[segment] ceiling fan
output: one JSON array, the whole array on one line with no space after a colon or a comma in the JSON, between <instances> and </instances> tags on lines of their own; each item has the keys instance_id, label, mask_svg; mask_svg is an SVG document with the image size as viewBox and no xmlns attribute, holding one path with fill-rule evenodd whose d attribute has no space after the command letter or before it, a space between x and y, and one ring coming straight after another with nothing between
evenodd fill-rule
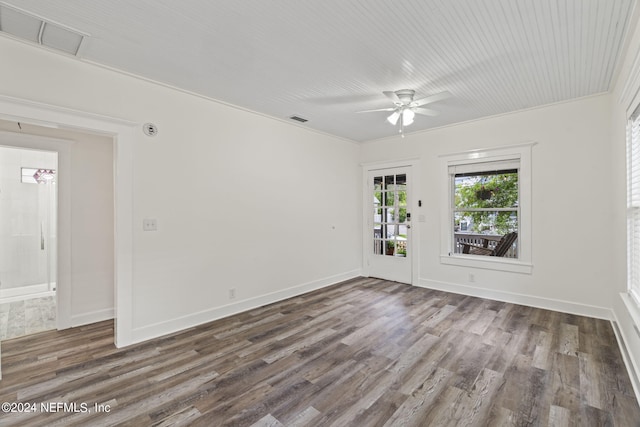
<instances>
[{"instance_id":1,"label":"ceiling fan","mask_svg":"<svg viewBox=\"0 0 640 427\"><path fill-rule=\"evenodd\" d=\"M422 106L452 97L450 93L446 91L423 98L418 100L414 100L415 91L410 89L402 89L395 91L384 91L383 94L389 98L395 105L394 107L361 111L357 113L362 113L384 111L390 111L393 113L387 117L387 121L393 125L399 124L399 133L404 137L403 131L405 126L411 125L414 120L415 114L431 116L436 116L440 114L438 111L428 108Z\"/></svg>"}]
</instances>

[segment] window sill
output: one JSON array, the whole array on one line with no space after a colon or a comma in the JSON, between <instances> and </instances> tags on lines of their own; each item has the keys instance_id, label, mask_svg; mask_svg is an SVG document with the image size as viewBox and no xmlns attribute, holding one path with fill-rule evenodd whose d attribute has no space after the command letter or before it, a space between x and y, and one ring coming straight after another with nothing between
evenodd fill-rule
<instances>
[{"instance_id":1,"label":"window sill","mask_svg":"<svg viewBox=\"0 0 640 427\"><path fill-rule=\"evenodd\" d=\"M507 259L503 258L485 257L470 255L455 255L451 256L447 255L441 255L440 258L441 264L453 265L493 270L526 274L531 274L533 269L533 264L517 260ZM478 259L480 258L487 258L485 259Z\"/></svg>"}]
</instances>

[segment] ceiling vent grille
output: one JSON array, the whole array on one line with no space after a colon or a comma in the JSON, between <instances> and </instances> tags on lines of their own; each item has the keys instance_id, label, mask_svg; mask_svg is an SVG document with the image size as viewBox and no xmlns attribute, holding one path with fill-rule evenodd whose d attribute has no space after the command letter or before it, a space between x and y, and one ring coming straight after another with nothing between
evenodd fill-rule
<instances>
[{"instance_id":1,"label":"ceiling vent grille","mask_svg":"<svg viewBox=\"0 0 640 427\"><path fill-rule=\"evenodd\" d=\"M291 119L299 122L304 123L308 121L309 120L296 115L295 115L288 117Z\"/></svg>"},{"instance_id":2,"label":"ceiling vent grille","mask_svg":"<svg viewBox=\"0 0 640 427\"><path fill-rule=\"evenodd\" d=\"M44 19L2 2L0 2L0 32L4 33L16 38L67 53L75 56L79 56L82 47L88 35L76 30Z\"/></svg>"}]
</instances>

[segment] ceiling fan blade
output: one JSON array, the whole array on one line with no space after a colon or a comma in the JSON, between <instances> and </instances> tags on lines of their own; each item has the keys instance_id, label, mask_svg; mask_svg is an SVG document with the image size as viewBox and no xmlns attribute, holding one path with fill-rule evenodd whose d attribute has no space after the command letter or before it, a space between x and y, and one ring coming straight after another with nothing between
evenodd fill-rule
<instances>
[{"instance_id":1,"label":"ceiling fan blade","mask_svg":"<svg viewBox=\"0 0 640 427\"><path fill-rule=\"evenodd\" d=\"M417 107L431 103L450 98L452 96L450 92L446 91L436 94L414 101L410 104L413 107Z\"/></svg>"},{"instance_id":2,"label":"ceiling fan blade","mask_svg":"<svg viewBox=\"0 0 640 427\"><path fill-rule=\"evenodd\" d=\"M415 107L411 109L411 110L418 114L435 117L436 116L440 115L440 112L435 110L426 108Z\"/></svg>"},{"instance_id":3,"label":"ceiling fan blade","mask_svg":"<svg viewBox=\"0 0 640 427\"><path fill-rule=\"evenodd\" d=\"M393 111L397 109L394 107L389 107L391 108L376 109L359 111L355 112L357 113L365 113L372 112L389 111Z\"/></svg>"},{"instance_id":4,"label":"ceiling fan blade","mask_svg":"<svg viewBox=\"0 0 640 427\"><path fill-rule=\"evenodd\" d=\"M383 91L383 94L393 101L395 105L403 105L402 101L400 99L395 92L391 91Z\"/></svg>"}]
</instances>

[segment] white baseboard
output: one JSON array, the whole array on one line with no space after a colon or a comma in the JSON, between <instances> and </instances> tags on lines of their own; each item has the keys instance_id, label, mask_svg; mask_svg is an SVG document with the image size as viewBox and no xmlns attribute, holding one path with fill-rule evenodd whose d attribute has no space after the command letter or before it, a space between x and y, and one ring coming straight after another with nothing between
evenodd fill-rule
<instances>
[{"instance_id":1,"label":"white baseboard","mask_svg":"<svg viewBox=\"0 0 640 427\"><path fill-rule=\"evenodd\" d=\"M75 327L93 323L100 322L106 320L115 319L114 311L113 307L108 309L103 309L71 316L71 327Z\"/></svg>"},{"instance_id":2,"label":"white baseboard","mask_svg":"<svg viewBox=\"0 0 640 427\"><path fill-rule=\"evenodd\" d=\"M460 294L523 305L573 314L608 320L613 320L613 315L612 310L608 308L594 306L567 301L533 296L524 294L506 292L472 286L436 281L421 278L416 286Z\"/></svg>"},{"instance_id":3,"label":"white baseboard","mask_svg":"<svg viewBox=\"0 0 640 427\"><path fill-rule=\"evenodd\" d=\"M206 323L266 305L280 301L341 282L350 279L361 276L361 269L355 270L306 283L264 295L247 299L230 304L191 314L177 318L133 329L131 344L137 343Z\"/></svg>"},{"instance_id":4,"label":"white baseboard","mask_svg":"<svg viewBox=\"0 0 640 427\"><path fill-rule=\"evenodd\" d=\"M618 327L619 322L618 321L614 310L614 316L617 319L611 321L612 325L623 359L625 365L637 399L640 403L640 373L636 368L634 355L630 354L629 348L626 344L627 340L623 330Z\"/></svg>"},{"instance_id":5,"label":"white baseboard","mask_svg":"<svg viewBox=\"0 0 640 427\"><path fill-rule=\"evenodd\" d=\"M621 317L619 319L617 310L613 310L614 319L612 322L621 352L638 401L640 403L640 353L637 351L640 338L640 310L627 293L621 293L620 295L623 305L621 316L628 317L623 324Z\"/></svg>"}]
</instances>

